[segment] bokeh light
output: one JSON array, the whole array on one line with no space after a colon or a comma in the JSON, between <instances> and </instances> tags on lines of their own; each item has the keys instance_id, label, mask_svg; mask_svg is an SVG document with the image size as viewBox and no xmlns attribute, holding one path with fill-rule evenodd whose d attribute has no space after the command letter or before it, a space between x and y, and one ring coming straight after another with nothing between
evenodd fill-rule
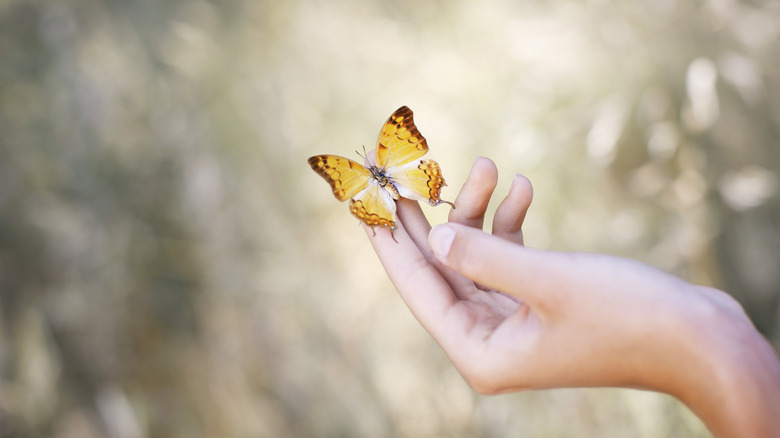
<instances>
[{"instance_id":1,"label":"bokeh light","mask_svg":"<svg viewBox=\"0 0 780 438\"><path fill-rule=\"evenodd\" d=\"M501 174L494 209L517 172L530 177L536 196L524 230L529 247L602 252L639 259L691 281L727 289L741 302L764 335L780 346L780 147L780 9L772 2L707 1L703 2L509 1L220 1L0 0L0 437L117 437L534 436L625 437L709 436L702 424L683 405L664 395L624 389L567 389L485 397L474 394L395 294L359 225L305 161L320 152L355 157L353 150L372 149L381 124L399 105L409 106L448 182L442 197L453 200L477 155L494 159ZM446 221L447 206L423 207L433 224Z\"/></svg>"}]
</instances>

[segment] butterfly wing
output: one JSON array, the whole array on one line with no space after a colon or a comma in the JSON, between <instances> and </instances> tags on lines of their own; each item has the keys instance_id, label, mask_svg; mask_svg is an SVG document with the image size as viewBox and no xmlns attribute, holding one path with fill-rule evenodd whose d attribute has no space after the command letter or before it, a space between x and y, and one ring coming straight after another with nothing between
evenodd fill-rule
<instances>
[{"instance_id":1,"label":"butterfly wing","mask_svg":"<svg viewBox=\"0 0 780 438\"><path fill-rule=\"evenodd\" d=\"M394 230L397 226L395 221L396 205L394 199L388 191L381 187L377 180L371 179L368 183L367 187L355 195L350 202L350 210L352 214L367 225L372 227L379 226L387 227Z\"/></svg>"},{"instance_id":2,"label":"butterfly wing","mask_svg":"<svg viewBox=\"0 0 780 438\"><path fill-rule=\"evenodd\" d=\"M384 124L380 132L377 143L375 155L375 162L378 167L386 169L399 166L421 157L428 151L427 141L420 133L413 121L413 113L407 106L403 106L392 114Z\"/></svg>"},{"instance_id":3,"label":"butterfly wing","mask_svg":"<svg viewBox=\"0 0 780 438\"><path fill-rule=\"evenodd\" d=\"M334 155L317 155L308 159L308 162L314 171L324 178L330 185L334 195L339 201L343 201L352 197L367 187L369 182L372 178L371 173L367 168L352 160Z\"/></svg>"},{"instance_id":4,"label":"butterfly wing","mask_svg":"<svg viewBox=\"0 0 780 438\"><path fill-rule=\"evenodd\" d=\"M411 199L421 201L425 201L434 206L444 202L454 207L451 202L442 200L440 197L442 187L446 185L439 166L437 162L433 160L415 160L396 168L387 169L388 176L395 186L401 196Z\"/></svg>"},{"instance_id":5,"label":"butterfly wing","mask_svg":"<svg viewBox=\"0 0 780 438\"><path fill-rule=\"evenodd\" d=\"M309 158L309 165L330 184L335 197L341 201L350 199L350 210L352 214L370 227L383 226L392 230L396 228L396 205L394 200L398 195L417 200L424 200L433 205L444 203L453 204L440 198L441 189L445 184L439 166L435 161L419 159L428 152L427 141L420 133L414 124L412 111L405 105L394 112L385 123L380 132L374 157L375 168L370 169L346 158L330 155L320 155Z\"/></svg>"},{"instance_id":6,"label":"butterfly wing","mask_svg":"<svg viewBox=\"0 0 780 438\"><path fill-rule=\"evenodd\" d=\"M395 215L396 206L392 195L380 185L368 169L356 162L342 157L330 155L320 155L311 157L308 161L311 167L327 181L331 186L335 197L341 201L351 198L350 205L350 210L352 214L367 225L372 226L381 226L396 229Z\"/></svg>"}]
</instances>

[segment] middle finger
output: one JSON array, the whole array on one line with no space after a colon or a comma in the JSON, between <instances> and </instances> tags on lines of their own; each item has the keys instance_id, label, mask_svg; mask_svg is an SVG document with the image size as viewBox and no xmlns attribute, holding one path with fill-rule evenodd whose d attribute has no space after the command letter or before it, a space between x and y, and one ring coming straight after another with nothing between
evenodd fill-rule
<instances>
[{"instance_id":1,"label":"middle finger","mask_svg":"<svg viewBox=\"0 0 780 438\"><path fill-rule=\"evenodd\" d=\"M490 198L497 184L497 169L492 160L484 157L480 157L475 160L470 173L455 201L455 208L449 212L449 221L480 229L483 225L485 213L487 209Z\"/></svg>"}]
</instances>

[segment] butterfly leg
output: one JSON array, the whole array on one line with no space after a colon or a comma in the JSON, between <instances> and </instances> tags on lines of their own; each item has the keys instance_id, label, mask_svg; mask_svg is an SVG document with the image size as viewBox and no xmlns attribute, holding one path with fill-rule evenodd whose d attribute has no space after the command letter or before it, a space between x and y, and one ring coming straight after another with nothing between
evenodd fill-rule
<instances>
[{"instance_id":1,"label":"butterfly leg","mask_svg":"<svg viewBox=\"0 0 780 438\"><path fill-rule=\"evenodd\" d=\"M451 206L452 209L454 209L456 208L454 203L449 201L443 200L440 199L436 204L437 205L441 203L445 203Z\"/></svg>"},{"instance_id":2,"label":"butterfly leg","mask_svg":"<svg viewBox=\"0 0 780 438\"><path fill-rule=\"evenodd\" d=\"M397 240L394 235L394 232L397 227L383 227L386 228L390 231L392 239L397 243L399 243ZM375 237L376 235L376 225L372 225L371 228L373 235L372 233L372 237Z\"/></svg>"}]
</instances>

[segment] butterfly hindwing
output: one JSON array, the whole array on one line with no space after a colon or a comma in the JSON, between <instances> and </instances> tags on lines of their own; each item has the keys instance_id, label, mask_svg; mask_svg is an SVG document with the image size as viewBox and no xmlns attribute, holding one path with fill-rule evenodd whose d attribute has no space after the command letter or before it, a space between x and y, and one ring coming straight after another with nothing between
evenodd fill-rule
<instances>
[{"instance_id":1,"label":"butterfly hindwing","mask_svg":"<svg viewBox=\"0 0 780 438\"><path fill-rule=\"evenodd\" d=\"M439 166L437 162L432 160L416 160L399 167L388 170L389 177L394 183L400 196L411 199L428 202L429 204L434 206L443 202L452 205L453 204L440 198L442 187L446 185Z\"/></svg>"},{"instance_id":2,"label":"butterfly hindwing","mask_svg":"<svg viewBox=\"0 0 780 438\"><path fill-rule=\"evenodd\" d=\"M330 184L334 195L340 202L351 198L366 188L371 177L371 172L367 168L352 160L346 158L333 155L319 155L310 157L308 161L311 167Z\"/></svg>"},{"instance_id":3,"label":"butterfly hindwing","mask_svg":"<svg viewBox=\"0 0 780 438\"><path fill-rule=\"evenodd\" d=\"M377 143L375 155L376 165L385 168L391 168L399 166L421 157L428 152L427 141L420 133L414 123L412 110L404 105L391 115L384 124L380 132Z\"/></svg>"},{"instance_id":4,"label":"butterfly hindwing","mask_svg":"<svg viewBox=\"0 0 780 438\"><path fill-rule=\"evenodd\" d=\"M367 187L355 195L350 202L350 212L356 217L367 225L372 227L379 226L387 227L394 230L396 226L395 220L396 206L394 199L388 191L381 187L379 183L373 178L368 184Z\"/></svg>"}]
</instances>

